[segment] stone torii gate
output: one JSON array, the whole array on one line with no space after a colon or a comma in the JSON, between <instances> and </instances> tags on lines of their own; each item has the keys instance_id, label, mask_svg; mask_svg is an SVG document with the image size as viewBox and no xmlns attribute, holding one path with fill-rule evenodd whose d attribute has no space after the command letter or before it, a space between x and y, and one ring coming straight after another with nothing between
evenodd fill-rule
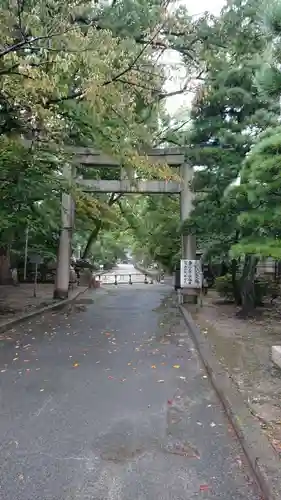
<instances>
[{"instance_id":1,"label":"stone torii gate","mask_svg":"<svg viewBox=\"0 0 281 500\"><path fill-rule=\"evenodd\" d=\"M123 193L164 194L176 193L180 194L181 221L184 222L189 216L192 209L192 192L189 185L193 175L193 169L185 162L184 151L178 148L160 149L153 149L145 153L146 158L151 165L163 164L180 169L180 181L166 180L141 180L135 179L131 181L119 162L115 159L91 148L73 148L73 166L67 165L64 170L64 175L70 184L74 181L86 192ZM70 194L64 193L62 197L61 226L56 279L54 297L62 299L68 297L72 234L74 223L74 210L73 201ZM81 176L75 176L75 166L83 167L86 173L88 168L120 168L120 180L90 180ZM194 235L182 234L182 259L196 259L196 243ZM189 290L190 295L195 295L195 291Z\"/></svg>"}]
</instances>

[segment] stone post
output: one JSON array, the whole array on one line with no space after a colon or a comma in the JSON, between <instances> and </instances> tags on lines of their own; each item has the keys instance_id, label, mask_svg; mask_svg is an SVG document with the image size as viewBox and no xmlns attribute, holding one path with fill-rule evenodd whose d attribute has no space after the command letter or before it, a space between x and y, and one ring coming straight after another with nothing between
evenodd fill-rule
<instances>
[{"instance_id":1,"label":"stone post","mask_svg":"<svg viewBox=\"0 0 281 500\"><path fill-rule=\"evenodd\" d=\"M193 207L193 201L194 195L190 188L190 184L192 180L193 174L193 168L186 164L182 164L181 169L182 189L180 195L180 205L181 221L182 223L189 218L191 212ZM184 233L182 235L181 249L182 259L196 259L196 239L195 235ZM183 295L183 302L197 302L197 290L188 289L188 294L186 289Z\"/></svg>"},{"instance_id":2,"label":"stone post","mask_svg":"<svg viewBox=\"0 0 281 500\"><path fill-rule=\"evenodd\" d=\"M57 267L55 284L54 295L54 299L63 299L68 298L69 286L71 251L72 231L73 227L74 207L72 196L68 192L63 192L61 202L61 228L58 253L57 262ZM72 180L72 169L71 165L66 165L63 170L63 174L70 187Z\"/></svg>"}]
</instances>

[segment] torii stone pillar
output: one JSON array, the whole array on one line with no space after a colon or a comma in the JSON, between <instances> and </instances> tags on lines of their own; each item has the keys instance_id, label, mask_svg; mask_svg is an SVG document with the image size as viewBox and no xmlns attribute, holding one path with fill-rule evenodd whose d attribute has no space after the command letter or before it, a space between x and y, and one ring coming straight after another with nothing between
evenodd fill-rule
<instances>
[{"instance_id":1,"label":"torii stone pillar","mask_svg":"<svg viewBox=\"0 0 281 500\"><path fill-rule=\"evenodd\" d=\"M192 180L193 176L193 168L186 164L181 165L181 171L182 187L180 195L180 203L181 221L183 224L185 220L189 218L191 212L193 207L193 201L194 195L191 189L190 184ZM196 260L196 239L195 235L184 233L182 234L181 249L182 259L187 259ZM197 298L198 290L187 289L183 295L183 302L197 302Z\"/></svg>"},{"instance_id":2,"label":"torii stone pillar","mask_svg":"<svg viewBox=\"0 0 281 500\"><path fill-rule=\"evenodd\" d=\"M61 202L61 228L57 261L57 265L54 295L54 299L64 299L68 297L69 289L70 268L70 264L72 248L72 235L74 220L74 202L72 197L69 193L63 192ZM63 174L69 185L72 183L73 173L71 165L66 165L63 170Z\"/></svg>"},{"instance_id":3,"label":"torii stone pillar","mask_svg":"<svg viewBox=\"0 0 281 500\"><path fill-rule=\"evenodd\" d=\"M180 195L181 223L183 223L189 217L193 207L193 201L194 195L190 187L191 182L193 177L193 169L187 164L183 164L181 167L182 189ZM196 259L196 239L194 235L186 234L182 234L182 259Z\"/></svg>"}]
</instances>

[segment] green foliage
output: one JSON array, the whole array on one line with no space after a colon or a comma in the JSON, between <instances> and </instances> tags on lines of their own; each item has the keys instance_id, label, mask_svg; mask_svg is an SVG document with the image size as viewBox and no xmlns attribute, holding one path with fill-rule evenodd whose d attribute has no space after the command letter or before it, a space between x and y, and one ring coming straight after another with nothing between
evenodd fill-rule
<instances>
[{"instance_id":1,"label":"green foliage","mask_svg":"<svg viewBox=\"0 0 281 500\"><path fill-rule=\"evenodd\" d=\"M281 254L280 248L281 234L281 225L280 221L281 211L280 197L281 193L281 157L280 153L281 149L281 143L280 136L281 126L274 129L270 129L264 138L262 138L253 148L244 163L241 173L241 188L246 194L248 202L248 209L240 214L238 219L241 229L241 241L233 249L233 253L254 253L260 256L265 257L270 256L280 260Z\"/></svg>"},{"instance_id":2,"label":"green foliage","mask_svg":"<svg viewBox=\"0 0 281 500\"><path fill-rule=\"evenodd\" d=\"M245 177L243 164L250 160L256 148L252 148L260 134L271 126L277 127L278 119L278 103L258 92L256 86L255 78L260 67L260 60L269 38L261 26L261 15L259 2L252 0L243 3L238 0L229 3L224 9L219 19L214 25L214 31L220 30L224 38L224 47L216 54L208 52L209 61L207 77L195 97L192 110L193 128L187 139L191 144L188 155L191 163L195 166L200 165L200 170L195 170L193 188L196 194L194 209L191 218L186 224L186 228L196 232L200 246L206 254L226 259L232 246L234 255L244 254L253 249L241 247L241 236L246 233L245 222L253 194L260 200L259 189L265 189L252 182L251 187ZM254 220L248 226L252 225L255 231L259 231L260 226ZM271 137L267 139L269 148L275 148Z\"/></svg>"},{"instance_id":3,"label":"green foliage","mask_svg":"<svg viewBox=\"0 0 281 500\"><path fill-rule=\"evenodd\" d=\"M51 215L50 211L52 202L59 196L62 190L62 184L56 173L58 162L58 158L46 154L39 149L34 149L26 150L19 141L2 137L0 141L0 232L2 245L8 244L22 234L23 230L28 224L30 228L38 228L38 221L44 219L46 224L48 215ZM44 199L48 199L48 210L42 211L41 205ZM51 217L47 227L54 227Z\"/></svg>"},{"instance_id":4,"label":"green foliage","mask_svg":"<svg viewBox=\"0 0 281 500\"><path fill-rule=\"evenodd\" d=\"M280 285L269 279L259 277L254 280L254 289L255 305L257 306L262 305L263 301L265 297L271 298L275 298L280 296L281 290ZM231 301L237 300L237 289L241 293L241 286L243 286L242 277L239 273L236 277L236 294L234 294L233 278L232 278L231 274L227 274L216 278L215 283L215 288L218 293L221 297Z\"/></svg>"},{"instance_id":5,"label":"green foliage","mask_svg":"<svg viewBox=\"0 0 281 500\"><path fill-rule=\"evenodd\" d=\"M234 301L234 294L232 277L230 274L226 274L226 275L218 277L215 280L215 288L219 295L224 298L228 300Z\"/></svg>"},{"instance_id":6,"label":"green foliage","mask_svg":"<svg viewBox=\"0 0 281 500\"><path fill-rule=\"evenodd\" d=\"M281 174L281 131L279 118L281 9L279 0L272 0L264 9L258 0L234 0L227 2L219 17L206 13L193 19L184 7L170 9L160 0L123 0L110 4L106 2L26 0L22 3L5 0L0 5L0 216L0 239L2 247L11 247L18 255L24 246L24 230L28 224L31 246L50 255L55 255L60 223L60 198L63 191L70 191L75 199L76 215L74 247L79 245L92 259L111 262L122 256L125 247L133 247L135 253L148 261L154 260L171 271L180 257L181 232L195 233L203 253L217 259L248 255L281 258L281 236ZM192 188L195 194L194 209L190 218L181 225L178 198L174 196L117 197L109 193L92 196L82 192L76 185L68 185L62 176L63 166L72 159L65 152L65 146L92 146L116 157L127 172L136 167L139 178L177 177L177 171L171 173L166 166L152 167L137 154L144 148L168 143L186 146L186 161L195 168ZM200 82L196 89L190 114L186 120L170 120L164 109L166 71L158 55L169 47L180 52L188 78L185 89L195 80ZM97 179L120 175L110 170L100 168L86 173L89 177ZM217 284L228 294L226 277Z\"/></svg>"},{"instance_id":7,"label":"green foliage","mask_svg":"<svg viewBox=\"0 0 281 500\"><path fill-rule=\"evenodd\" d=\"M132 246L134 252L140 260L149 262L153 261L157 262L167 270L172 271L175 265L180 258L180 241L181 233L179 207L178 197L173 195L152 195L145 197L139 197L130 203L122 204L123 209L123 213L127 220L134 242Z\"/></svg>"},{"instance_id":8,"label":"green foliage","mask_svg":"<svg viewBox=\"0 0 281 500\"><path fill-rule=\"evenodd\" d=\"M217 258L228 258L231 247L240 242L241 228L238 216L249 208L249 199L245 189L239 189L234 185L240 173L242 164L260 132L264 130L270 125L277 124L276 103L269 101L259 94L254 82L254 77L261 63L256 54L261 54L268 39L260 24L260 3L256 0L241 1L237 0L228 3L218 18L199 19L197 28L201 34L204 30L207 42L199 47L197 63L204 74L204 80L195 93L191 112L192 126L184 135L179 131L179 139L175 141L186 146L186 159L194 168L194 177L192 185L195 194L194 209L190 219L179 229L174 209L167 202L164 211L160 201L155 215L152 206L147 216L157 222L148 237L148 241L145 246L153 257L166 263L166 251L172 252L170 262L180 257L179 244L181 230L196 234L199 248L207 255ZM163 213L163 222L158 220ZM162 237L168 233L169 238Z\"/></svg>"},{"instance_id":9,"label":"green foliage","mask_svg":"<svg viewBox=\"0 0 281 500\"><path fill-rule=\"evenodd\" d=\"M4 0L0 7L0 176L0 245L19 249L24 239L24 230L28 224L33 246L41 248L42 236L46 235L46 246L57 242L60 214L59 200L63 190L70 190L61 177L64 163L72 159L63 154L66 145L90 145L116 156L124 167L135 165L145 170L149 167L138 155L135 147L150 146L163 108L157 97L161 92L164 79L162 66L153 60L153 40L167 13L164 5L157 0L136 3L126 0L112 4L69 1L46 2L42 0L29 0L14 2ZM76 231L92 230L97 220L102 218L104 227L113 216L105 196L94 198L81 192L75 185L70 188L76 203ZM21 144L21 139L27 139L33 145L29 148ZM96 174L100 176L105 174L100 171ZM58 145L55 151L54 142Z\"/></svg>"},{"instance_id":10,"label":"green foliage","mask_svg":"<svg viewBox=\"0 0 281 500\"><path fill-rule=\"evenodd\" d=\"M270 256L276 259L280 259L280 243L281 239L280 232L280 196L281 192L280 177L280 131L279 120L274 123L272 111L268 124L264 118L257 129L258 133L255 141L242 163L240 172L241 184L236 190L237 196L244 197L244 206L239 208L237 215L237 222L239 229L239 238L231 250L232 255L237 256L246 255L245 263L248 255L257 258ZM268 4L265 15L266 21L263 51L260 51L259 64L253 81L262 99L274 110L274 102L278 111L279 97L281 80L280 75L280 2L273 1ZM249 283L254 280L245 274L245 293L241 295L245 301L253 292L255 297L255 305L260 301L258 297L266 293L273 295L279 295L271 286L263 282L254 282L254 289ZM260 112L257 116L261 118Z\"/></svg>"},{"instance_id":11,"label":"green foliage","mask_svg":"<svg viewBox=\"0 0 281 500\"><path fill-rule=\"evenodd\" d=\"M102 231L99 236L99 237L92 247L91 252L92 259L95 263L99 264L108 265L114 265L118 259L122 259L126 258L125 250L126 246L126 239L119 234L119 237L111 230L107 231Z\"/></svg>"},{"instance_id":12,"label":"green foliage","mask_svg":"<svg viewBox=\"0 0 281 500\"><path fill-rule=\"evenodd\" d=\"M268 287L264 282L255 280L255 263L259 257L281 258L281 205L280 162L281 141L279 98L281 81L280 72L280 49L281 13L279 1L272 1L264 8L258 0L234 0L227 3L219 17L200 19L197 28L200 33L205 32L206 43L201 44L197 54L197 66L202 68L202 83L196 89L191 112L192 126L177 135L164 132L166 140L170 137L172 142L186 145L186 161L195 168L192 188L195 194L193 213L179 230L172 206L167 203L167 211L157 201L157 214L154 213L153 204L149 203L149 222L143 227L153 227L146 238L139 238L150 256L166 263L166 249L171 254L170 262L175 258L179 258L179 238L181 230L195 234L200 248L206 256L218 259L241 256L245 264L238 282L233 275L235 287L239 285L240 300L237 296L237 290L232 290L232 278L227 277L217 280L218 290L225 295L233 296L246 309L252 301L253 306L259 304ZM178 248L173 254L172 248Z\"/></svg>"}]
</instances>

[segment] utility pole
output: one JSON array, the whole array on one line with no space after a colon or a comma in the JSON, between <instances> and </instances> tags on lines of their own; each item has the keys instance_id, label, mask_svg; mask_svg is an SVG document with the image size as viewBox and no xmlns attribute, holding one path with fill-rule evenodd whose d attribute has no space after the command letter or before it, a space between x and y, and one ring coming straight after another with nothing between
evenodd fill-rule
<instances>
[{"instance_id":1,"label":"utility pole","mask_svg":"<svg viewBox=\"0 0 281 500\"><path fill-rule=\"evenodd\" d=\"M192 180L193 176L193 168L186 164L182 164L181 169L182 189L180 195L180 206L181 220L182 224L188 219L193 208L193 201L194 195L191 189L190 184ZM196 260L196 239L195 235L190 234L183 232L182 235L181 247L182 259L187 259ZM183 302L197 302L197 290L190 289L183 290Z\"/></svg>"},{"instance_id":2,"label":"utility pole","mask_svg":"<svg viewBox=\"0 0 281 500\"><path fill-rule=\"evenodd\" d=\"M58 253L57 262L57 267L54 294L54 299L64 299L68 297L69 289L70 266L71 254L71 246L73 223L73 202L71 194L63 191L61 202L61 228ZM68 163L63 170L63 175L70 188L72 181L72 167Z\"/></svg>"}]
</instances>

